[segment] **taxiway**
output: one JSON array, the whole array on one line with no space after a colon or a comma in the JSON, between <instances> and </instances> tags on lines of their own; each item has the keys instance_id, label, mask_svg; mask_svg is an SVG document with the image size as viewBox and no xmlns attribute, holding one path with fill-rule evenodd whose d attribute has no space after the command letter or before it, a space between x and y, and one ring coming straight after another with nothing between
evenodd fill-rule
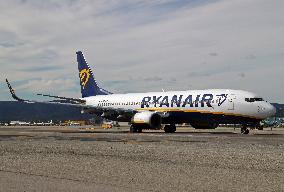
<instances>
[{"instance_id":1,"label":"taxiway","mask_svg":"<svg viewBox=\"0 0 284 192\"><path fill-rule=\"evenodd\" d=\"M219 128L215 130L196 130L189 128L179 128L175 134L166 134L161 131L149 131L139 134L130 134L127 127L123 127L106 130L96 127L0 127L0 177L1 191L284 191L284 129L267 129L263 131L254 130L248 135L239 135L239 129L225 128Z\"/></svg>"}]
</instances>

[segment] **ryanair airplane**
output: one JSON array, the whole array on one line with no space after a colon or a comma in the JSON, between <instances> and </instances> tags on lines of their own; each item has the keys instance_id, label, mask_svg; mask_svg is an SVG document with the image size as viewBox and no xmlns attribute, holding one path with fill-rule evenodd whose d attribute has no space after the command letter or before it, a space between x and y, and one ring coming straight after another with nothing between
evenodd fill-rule
<instances>
[{"instance_id":1,"label":"ryanair airplane","mask_svg":"<svg viewBox=\"0 0 284 192\"><path fill-rule=\"evenodd\" d=\"M241 134L248 134L251 126L255 127L259 125L260 121L272 116L276 113L276 108L262 98L253 93L241 90L219 89L197 90L141 93L114 94L99 87L89 66L85 60L81 51L77 51L77 58L82 98L72 98L40 94L39 95L57 99L47 103L56 103L66 105L74 105L80 107L86 112L98 115L110 120L129 122L131 123L130 132L142 132L142 129L160 129L163 125L165 133L174 133L176 130L176 124L184 123L188 123L193 127L197 129L213 129L217 128L219 124L242 124ZM6 81L13 98L21 102L35 103L41 101L34 101L22 99L17 96L6 78Z\"/></svg>"}]
</instances>

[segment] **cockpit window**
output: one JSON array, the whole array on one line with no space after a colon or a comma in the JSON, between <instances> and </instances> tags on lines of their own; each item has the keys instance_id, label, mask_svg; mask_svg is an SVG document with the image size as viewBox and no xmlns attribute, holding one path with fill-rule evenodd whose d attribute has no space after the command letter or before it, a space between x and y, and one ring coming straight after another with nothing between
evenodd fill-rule
<instances>
[{"instance_id":1,"label":"cockpit window","mask_svg":"<svg viewBox=\"0 0 284 192\"><path fill-rule=\"evenodd\" d=\"M262 98L245 98L245 101L248 102L253 102L260 101L264 101L264 99Z\"/></svg>"}]
</instances>

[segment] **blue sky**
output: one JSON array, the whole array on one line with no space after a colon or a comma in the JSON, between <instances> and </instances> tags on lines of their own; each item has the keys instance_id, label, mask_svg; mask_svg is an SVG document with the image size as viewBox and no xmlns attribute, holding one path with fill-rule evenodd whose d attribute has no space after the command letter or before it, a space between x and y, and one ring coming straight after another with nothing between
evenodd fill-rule
<instances>
[{"instance_id":1,"label":"blue sky","mask_svg":"<svg viewBox=\"0 0 284 192\"><path fill-rule=\"evenodd\" d=\"M5 78L8 77L19 95L35 99L35 93L48 93L56 95L72 97L80 97L80 91L75 51L82 50L88 62L93 69L97 80L102 87L116 93L175 90L222 88L241 89L255 92L272 102L284 102L284 92L282 88L284 65L284 38L283 11L284 1L280 0L269 1L265 0L187 0L182 1L168 0L147 1L143 0L102 0L98 1L86 0L13 0L0 2L0 100L12 100L5 85Z\"/></svg>"}]
</instances>

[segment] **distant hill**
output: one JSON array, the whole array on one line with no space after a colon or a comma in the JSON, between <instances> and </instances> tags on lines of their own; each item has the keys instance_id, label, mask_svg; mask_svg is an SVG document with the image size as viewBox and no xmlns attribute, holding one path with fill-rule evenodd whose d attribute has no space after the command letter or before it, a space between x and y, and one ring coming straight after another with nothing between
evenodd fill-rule
<instances>
[{"instance_id":1,"label":"distant hill","mask_svg":"<svg viewBox=\"0 0 284 192\"><path fill-rule=\"evenodd\" d=\"M24 103L13 101L0 101L0 121L4 122L20 120L18 121L42 121L59 120L57 121L64 120L86 120L90 119L95 116L94 115L86 114L81 114L81 108L76 107L72 106L54 104L50 104L32 103L33 104Z\"/></svg>"},{"instance_id":2,"label":"distant hill","mask_svg":"<svg viewBox=\"0 0 284 192\"><path fill-rule=\"evenodd\" d=\"M276 116L279 117L284 117L284 104L272 103L272 105L273 105L277 108L277 112Z\"/></svg>"}]
</instances>

